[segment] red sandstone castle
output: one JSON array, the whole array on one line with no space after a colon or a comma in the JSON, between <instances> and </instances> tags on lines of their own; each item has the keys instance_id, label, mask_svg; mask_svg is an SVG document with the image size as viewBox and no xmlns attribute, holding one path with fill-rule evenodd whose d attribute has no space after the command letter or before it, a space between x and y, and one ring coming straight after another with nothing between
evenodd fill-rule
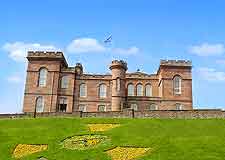
<instances>
[{"instance_id":1,"label":"red sandstone castle","mask_svg":"<svg viewBox=\"0 0 225 160\"><path fill-rule=\"evenodd\" d=\"M190 61L177 60L161 60L159 68L156 74L147 74L139 71L131 73L127 73L127 63L121 60L113 60L110 66L111 74L100 75L94 74L84 74L82 64L77 63L75 67L69 67L62 52L29 52L27 57L28 61L27 76L25 88L23 112L34 112L36 108L36 112L71 112L76 111L91 112L120 111L129 108L140 111L149 110L192 110L192 65Z\"/></svg>"}]
</instances>

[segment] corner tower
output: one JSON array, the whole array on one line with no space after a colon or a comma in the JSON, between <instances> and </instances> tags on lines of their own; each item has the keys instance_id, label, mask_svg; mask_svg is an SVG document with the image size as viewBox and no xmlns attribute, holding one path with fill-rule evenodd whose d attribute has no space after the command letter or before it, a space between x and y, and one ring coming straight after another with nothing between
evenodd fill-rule
<instances>
[{"instance_id":1,"label":"corner tower","mask_svg":"<svg viewBox=\"0 0 225 160\"><path fill-rule=\"evenodd\" d=\"M125 77L127 69L127 63L125 61L119 60L113 60L110 66L110 69L112 73L112 93L111 110L114 111L120 111L122 110L125 99Z\"/></svg>"}]
</instances>

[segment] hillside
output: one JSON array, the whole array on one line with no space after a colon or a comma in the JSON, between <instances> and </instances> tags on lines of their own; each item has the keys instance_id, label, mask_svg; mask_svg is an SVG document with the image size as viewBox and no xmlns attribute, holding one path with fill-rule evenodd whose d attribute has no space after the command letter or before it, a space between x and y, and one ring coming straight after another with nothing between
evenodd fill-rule
<instances>
[{"instance_id":1,"label":"hillside","mask_svg":"<svg viewBox=\"0 0 225 160\"><path fill-rule=\"evenodd\" d=\"M45 144L48 149L21 157L22 160L35 160L42 156L50 160L110 160L114 156L110 156L111 150L117 147L116 154L119 154L122 147L134 148L129 156L140 153L136 159L139 160L188 160L192 159L197 160L224 160L225 154L225 120L220 119L196 120L176 120L144 119L106 119L86 118L82 119L74 118L39 118L35 119L28 119L0 120L0 160L6 160L15 159L13 155L15 147L19 144ZM114 128L104 131L94 132L88 129L88 124L103 124L101 123L114 124L118 124ZM80 140L73 143L68 142L68 144L74 146L81 142L84 148L79 149L68 149L64 143L67 137L74 137ZM84 141L79 139L84 135L96 138L100 137L100 139L92 139L90 147L88 143L91 140L87 138ZM148 148L142 153L137 148ZM124 157L120 156L122 160Z\"/></svg>"}]
</instances>

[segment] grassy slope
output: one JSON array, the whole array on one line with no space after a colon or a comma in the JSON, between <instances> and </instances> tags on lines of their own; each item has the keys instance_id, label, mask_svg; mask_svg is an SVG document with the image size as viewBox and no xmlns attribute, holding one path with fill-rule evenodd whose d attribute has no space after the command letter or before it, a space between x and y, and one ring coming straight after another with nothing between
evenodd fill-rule
<instances>
[{"instance_id":1,"label":"grassy slope","mask_svg":"<svg viewBox=\"0 0 225 160\"><path fill-rule=\"evenodd\" d=\"M0 120L0 160L5 160L12 159L11 154L16 144L20 143L35 144L49 144L49 149L46 151L38 153L25 157L24 160L34 160L43 155L51 160L107 160L111 159L102 151L110 148L113 146L131 145L149 147L155 149L152 153L141 158L141 160L188 160L192 159L197 160L224 160L225 154L225 120L218 120L214 119L208 120L168 120L146 119L83 119L61 118L42 118L38 119L28 119L6 120ZM60 148L59 143L66 137L78 134L85 134L89 133L85 124L89 123L122 123L121 127L113 129L103 133L112 139L112 144L108 144L108 146L100 146L95 149L83 151L73 151Z\"/></svg>"}]
</instances>

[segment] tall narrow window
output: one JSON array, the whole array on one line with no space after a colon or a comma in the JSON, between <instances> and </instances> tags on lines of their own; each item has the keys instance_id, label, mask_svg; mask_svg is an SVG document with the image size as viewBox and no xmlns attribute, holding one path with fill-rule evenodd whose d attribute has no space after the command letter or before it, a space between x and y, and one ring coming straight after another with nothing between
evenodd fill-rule
<instances>
[{"instance_id":1,"label":"tall narrow window","mask_svg":"<svg viewBox=\"0 0 225 160\"><path fill-rule=\"evenodd\" d=\"M43 112L44 110L44 98L41 96L37 98L36 101L36 112Z\"/></svg>"},{"instance_id":2,"label":"tall narrow window","mask_svg":"<svg viewBox=\"0 0 225 160\"><path fill-rule=\"evenodd\" d=\"M175 76L173 80L173 82L174 94L181 94L181 77L179 76Z\"/></svg>"},{"instance_id":3,"label":"tall narrow window","mask_svg":"<svg viewBox=\"0 0 225 160\"><path fill-rule=\"evenodd\" d=\"M145 87L145 96L150 96L148 97L152 96L152 86L149 84L148 83Z\"/></svg>"},{"instance_id":4,"label":"tall narrow window","mask_svg":"<svg viewBox=\"0 0 225 160\"><path fill-rule=\"evenodd\" d=\"M143 96L143 85L142 84L138 84L137 87L137 96Z\"/></svg>"},{"instance_id":5,"label":"tall narrow window","mask_svg":"<svg viewBox=\"0 0 225 160\"><path fill-rule=\"evenodd\" d=\"M106 106L104 105L99 105L98 107L98 111L101 112L105 112L106 110Z\"/></svg>"},{"instance_id":6,"label":"tall narrow window","mask_svg":"<svg viewBox=\"0 0 225 160\"><path fill-rule=\"evenodd\" d=\"M176 103L176 110L183 110L183 105L179 103Z\"/></svg>"},{"instance_id":7,"label":"tall narrow window","mask_svg":"<svg viewBox=\"0 0 225 160\"><path fill-rule=\"evenodd\" d=\"M80 97L86 97L87 95L87 89L86 84L82 83L80 86Z\"/></svg>"},{"instance_id":8,"label":"tall narrow window","mask_svg":"<svg viewBox=\"0 0 225 160\"><path fill-rule=\"evenodd\" d=\"M128 96L134 96L134 85L132 84L128 84Z\"/></svg>"},{"instance_id":9,"label":"tall narrow window","mask_svg":"<svg viewBox=\"0 0 225 160\"><path fill-rule=\"evenodd\" d=\"M62 112L66 112L67 108L67 98L63 97L62 96L59 100L59 111Z\"/></svg>"},{"instance_id":10,"label":"tall narrow window","mask_svg":"<svg viewBox=\"0 0 225 160\"><path fill-rule=\"evenodd\" d=\"M61 88L68 88L69 84L69 80L68 76L63 76L61 79Z\"/></svg>"},{"instance_id":11,"label":"tall narrow window","mask_svg":"<svg viewBox=\"0 0 225 160\"><path fill-rule=\"evenodd\" d=\"M116 87L117 91L120 91L120 78L117 78L116 81Z\"/></svg>"},{"instance_id":12,"label":"tall narrow window","mask_svg":"<svg viewBox=\"0 0 225 160\"><path fill-rule=\"evenodd\" d=\"M100 84L99 87L99 97L101 98L105 98L107 93L107 88L105 84Z\"/></svg>"},{"instance_id":13,"label":"tall narrow window","mask_svg":"<svg viewBox=\"0 0 225 160\"><path fill-rule=\"evenodd\" d=\"M39 75L38 86L42 87L46 86L47 76L47 72L48 72L46 68L41 68L39 72Z\"/></svg>"}]
</instances>

